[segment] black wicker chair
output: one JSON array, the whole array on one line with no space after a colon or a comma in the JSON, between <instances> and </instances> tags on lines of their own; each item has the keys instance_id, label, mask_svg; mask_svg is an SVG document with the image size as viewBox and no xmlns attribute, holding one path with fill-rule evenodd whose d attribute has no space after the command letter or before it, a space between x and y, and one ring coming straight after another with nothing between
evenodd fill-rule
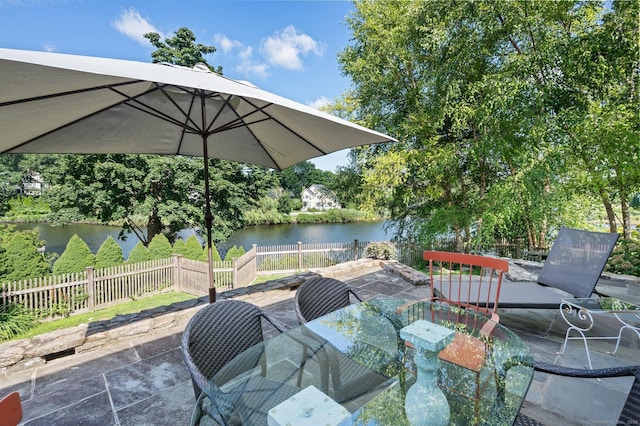
<instances>
[{"instance_id":1,"label":"black wicker chair","mask_svg":"<svg viewBox=\"0 0 640 426\"><path fill-rule=\"evenodd\" d=\"M182 336L181 347L185 363L191 375L195 393L196 400L209 381L225 364L250 347L263 341L263 320L269 323L279 332L284 332L289 327L271 317L259 307L247 302L235 300L221 300L206 306L196 313L191 319L187 325Z\"/></svg>"},{"instance_id":2,"label":"black wicker chair","mask_svg":"<svg viewBox=\"0 0 640 426\"><path fill-rule=\"evenodd\" d=\"M323 344L323 350L316 355L321 366L323 376L322 381L322 391L330 393L334 400L341 403L359 397L377 386L385 383L388 378L343 354L329 343ZM295 309L299 322L303 324L350 305L352 300L362 303L362 297L352 288L345 283L336 279L324 277L315 277L308 280L299 287L294 298ZM300 386L305 361L299 371L298 386ZM379 353L380 357L389 357L389 354ZM328 388L329 377L331 378L331 392ZM303 360L307 359L306 347L303 356ZM390 359L389 362L398 362L398 359ZM372 347L370 350L375 353L376 349ZM392 329L395 324L389 323ZM311 339L315 337L310 334Z\"/></svg>"},{"instance_id":3,"label":"black wicker chair","mask_svg":"<svg viewBox=\"0 0 640 426\"><path fill-rule=\"evenodd\" d=\"M551 364L535 362L534 365L535 370L545 373L568 377L585 378L604 378L628 376L634 376L635 378L617 424L624 425L635 425L640 424L640 365L637 365L590 370L588 369L577 369L564 367ZM513 424L516 426L543 426L543 424L521 413L520 413Z\"/></svg>"},{"instance_id":4,"label":"black wicker chair","mask_svg":"<svg viewBox=\"0 0 640 426\"><path fill-rule=\"evenodd\" d=\"M296 314L301 325L344 307L348 306L351 302L350 296L353 296L359 303L363 299L357 294L355 290L343 282L332 278L320 277L315 277L304 282L297 290L294 301Z\"/></svg>"}]
</instances>

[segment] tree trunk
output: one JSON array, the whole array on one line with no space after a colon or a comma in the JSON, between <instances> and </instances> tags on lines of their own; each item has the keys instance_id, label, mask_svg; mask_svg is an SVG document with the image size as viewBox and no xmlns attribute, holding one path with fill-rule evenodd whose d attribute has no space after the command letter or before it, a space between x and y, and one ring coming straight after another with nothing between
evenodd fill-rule
<instances>
[{"instance_id":1,"label":"tree trunk","mask_svg":"<svg viewBox=\"0 0 640 426\"><path fill-rule=\"evenodd\" d=\"M599 189L600 196L604 205L606 211L609 224L610 228L610 232L614 233L617 232L617 227L615 215L609 198L603 188Z\"/></svg>"},{"instance_id":2,"label":"tree trunk","mask_svg":"<svg viewBox=\"0 0 640 426\"><path fill-rule=\"evenodd\" d=\"M546 239L547 229L547 221L548 220L544 219L541 224L541 227L539 235L538 243L538 247L543 248L547 247Z\"/></svg>"},{"instance_id":3,"label":"tree trunk","mask_svg":"<svg viewBox=\"0 0 640 426\"><path fill-rule=\"evenodd\" d=\"M623 224L623 236L626 240L631 238L631 227L630 210L630 206L628 200L628 196L626 192L621 192L620 197L621 195L621 205Z\"/></svg>"},{"instance_id":4,"label":"tree trunk","mask_svg":"<svg viewBox=\"0 0 640 426\"><path fill-rule=\"evenodd\" d=\"M456 251L459 252L464 252L464 247L461 229L458 225L455 225L454 230L455 228L455 239Z\"/></svg>"},{"instance_id":5,"label":"tree trunk","mask_svg":"<svg viewBox=\"0 0 640 426\"><path fill-rule=\"evenodd\" d=\"M156 209L153 209L150 215L149 214L149 219L147 227L147 243L151 241L155 235L161 233L162 227L161 220Z\"/></svg>"}]
</instances>

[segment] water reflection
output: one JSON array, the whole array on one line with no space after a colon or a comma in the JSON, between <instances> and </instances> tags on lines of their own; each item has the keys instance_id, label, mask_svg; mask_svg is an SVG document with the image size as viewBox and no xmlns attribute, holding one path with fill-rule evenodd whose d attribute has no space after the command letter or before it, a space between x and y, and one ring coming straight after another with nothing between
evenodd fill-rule
<instances>
[{"instance_id":1,"label":"water reflection","mask_svg":"<svg viewBox=\"0 0 640 426\"><path fill-rule=\"evenodd\" d=\"M294 244L300 241L304 243L321 243L344 242L355 240L368 241L388 240L392 235L385 233L385 221L376 221L374 222L335 224L294 224L248 227L234 233L229 240L216 245L222 257L232 246L243 246L246 250L250 248L252 244L265 245L277 245ZM138 242L138 238L132 233L127 233L125 242L117 239L121 228L113 226L82 224L72 224L65 226L52 226L48 224L25 223L15 225L16 229L22 230L39 228L39 237L46 241L46 253L56 252L60 254L64 251L68 241L75 233L87 243L94 255L109 235L116 239L122 248L125 260L131 250ZM185 239L196 232L191 229L180 231L179 236Z\"/></svg>"}]
</instances>

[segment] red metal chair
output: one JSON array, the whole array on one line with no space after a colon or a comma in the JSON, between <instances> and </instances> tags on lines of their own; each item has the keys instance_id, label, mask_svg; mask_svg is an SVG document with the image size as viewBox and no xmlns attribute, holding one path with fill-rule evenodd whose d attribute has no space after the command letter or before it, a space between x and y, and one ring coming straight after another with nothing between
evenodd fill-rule
<instances>
[{"instance_id":1,"label":"red metal chair","mask_svg":"<svg viewBox=\"0 0 640 426\"><path fill-rule=\"evenodd\" d=\"M13 426L18 425L22 419L23 415L20 397L18 392L13 392L1 399L0 402L0 422L2 425Z\"/></svg>"},{"instance_id":2,"label":"red metal chair","mask_svg":"<svg viewBox=\"0 0 640 426\"><path fill-rule=\"evenodd\" d=\"M466 330L457 330L454 340L439 353L439 360L457 365L471 372L475 377L475 382L468 393L459 389L447 380L440 380L440 386L461 396L475 400L475 413L478 420L481 394L488 380L481 381L482 370L494 369L493 376L497 378L491 359L491 334L499 319L497 312L499 298L503 275L508 271L509 265L507 261L498 258L459 253L432 251L424 251L423 256L424 260L428 261L431 295L430 301L451 306L451 315L456 315L456 312L476 314L468 316L472 322L466 325ZM428 310L413 308L409 305L401 308L398 313L406 314L409 323L419 319L435 320L431 318L422 318Z\"/></svg>"}]
</instances>

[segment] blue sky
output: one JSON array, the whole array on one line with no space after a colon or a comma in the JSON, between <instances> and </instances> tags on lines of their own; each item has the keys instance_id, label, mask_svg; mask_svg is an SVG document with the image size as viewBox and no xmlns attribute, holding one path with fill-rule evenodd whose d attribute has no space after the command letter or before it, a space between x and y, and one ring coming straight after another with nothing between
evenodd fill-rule
<instances>
[{"instance_id":1,"label":"blue sky","mask_svg":"<svg viewBox=\"0 0 640 426\"><path fill-rule=\"evenodd\" d=\"M141 34L153 31L170 37L179 27L187 27L195 33L197 42L215 46L218 50L206 58L211 65L221 65L227 77L250 81L258 87L305 104L318 106L338 98L350 86L350 81L341 75L336 57L349 43L350 34L345 23L346 17L353 9L353 3L345 1L248 1L242 0L228 1L100 0L0 0L0 47L106 57L149 62L154 49ZM346 150L313 160L318 168L334 171L337 165L347 165Z\"/></svg>"}]
</instances>

